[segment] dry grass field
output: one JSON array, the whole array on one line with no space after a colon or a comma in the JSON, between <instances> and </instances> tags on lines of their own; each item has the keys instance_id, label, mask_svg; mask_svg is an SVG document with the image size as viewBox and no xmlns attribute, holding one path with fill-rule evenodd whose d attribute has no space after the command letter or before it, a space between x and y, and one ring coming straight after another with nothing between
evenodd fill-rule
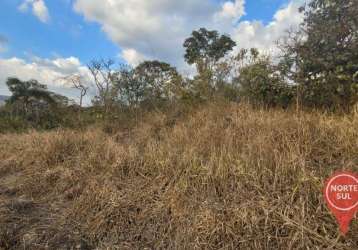
<instances>
[{"instance_id":1,"label":"dry grass field","mask_svg":"<svg viewBox=\"0 0 358 250\"><path fill-rule=\"evenodd\" d=\"M0 134L0 249L341 249L358 249L358 219L352 221L349 233L344 237L340 235L336 222L324 203L322 192L325 179L337 170L358 171L358 115L340 116L311 112L298 114L292 111L270 110L254 110L244 105L232 104L214 104L178 118L160 112L148 114L136 127L109 132L98 126L82 131L61 130L49 132L31 132L24 134Z\"/></svg>"}]
</instances>

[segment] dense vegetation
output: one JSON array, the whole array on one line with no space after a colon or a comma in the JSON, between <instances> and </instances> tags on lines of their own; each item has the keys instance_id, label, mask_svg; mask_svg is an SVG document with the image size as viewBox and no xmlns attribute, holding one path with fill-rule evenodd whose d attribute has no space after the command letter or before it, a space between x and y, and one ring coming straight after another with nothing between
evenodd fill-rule
<instances>
[{"instance_id":1,"label":"dense vegetation","mask_svg":"<svg viewBox=\"0 0 358 250\"><path fill-rule=\"evenodd\" d=\"M187 63L196 67L197 74L190 78L180 75L174 67L164 62L156 61L146 61L134 68L126 65L116 66L113 60L93 60L88 66L96 92L92 102L93 108L82 108L83 97L87 94L90 83L85 81L83 76L77 75L68 76L64 79L80 91L80 102L79 106L66 98L47 91L45 86L34 80L24 82L14 78L8 79L7 83L12 95L6 108L1 109L1 131L28 128L78 127L100 119L112 123L112 119L131 113L136 116L144 110L166 109L171 106L186 104L191 105L223 99L235 102L248 102L257 107L272 107L287 108L294 106L298 109L323 109L329 111L349 113L358 100L358 12L358 1L343 1L316 0L301 9L305 14L305 18L298 32L289 34L288 39L283 39L279 45L282 50L280 57L262 54L256 49L242 49L235 54L232 49L237 45L228 35L220 35L218 31L210 31L204 28L194 31L190 37L184 41L185 53L184 57ZM87 122L77 123L79 116Z\"/></svg>"},{"instance_id":2,"label":"dense vegetation","mask_svg":"<svg viewBox=\"0 0 358 250\"><path fill-rule=\"evenodd\" d=\"M356 108L358 95L358 0L313 0L304 8L305 18L300 30L281 42L282 53L280 57L271 57L254 49L243 49L234 54L235 42L228 36L203 28L193 32L184 42L186 63L196 66L197 75L189 78L179 74L175 67L161 61L146 61L134 68L126 65L117 65L111 60L93 60L88 66L96 93L89 108L83 105L83 99L89 91L89 83L81 75L72 75L62 79L79 90L80 104L50 91L36 80L25 81L9 77L7 84L12 95L0 112L0 249L288 249L358 249L358 222L353 220L347 236L341 235L334 217L327 209L322 194L324 182L334 171L343 170L358 172L358 114Z\"/></svg>"}]
</instances>

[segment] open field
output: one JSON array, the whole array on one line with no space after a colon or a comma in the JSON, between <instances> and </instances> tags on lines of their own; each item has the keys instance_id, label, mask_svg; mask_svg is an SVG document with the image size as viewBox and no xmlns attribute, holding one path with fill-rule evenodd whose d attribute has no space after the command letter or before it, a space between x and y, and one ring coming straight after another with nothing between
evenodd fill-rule
<instances>
[{"instance_id":1,"label":"open field","mask_svg":"<svg viewBox=\"0 0 358 250\"><path fill-rule=\"evenodd\" d=\"M358 249L358 220L353 220L347 237L340 236L336 222L324 203L322 192L325 179L337 170L358 171L358 115L340 116L317 113L296 113L292 111L254 110L244 105L218 105L203 108L184 116L167 115L162 113L151 113L133 128L119 129L109 134L102 127L94 127L81 132L69 130L0 135L0 249L196 249Z\"/></svg>"}]
</instances>

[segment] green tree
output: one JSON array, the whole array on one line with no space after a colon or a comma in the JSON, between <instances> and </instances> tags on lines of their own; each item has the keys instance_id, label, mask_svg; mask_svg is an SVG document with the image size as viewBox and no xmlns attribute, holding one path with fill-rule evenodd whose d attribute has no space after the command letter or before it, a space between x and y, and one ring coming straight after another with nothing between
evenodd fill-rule
<instances>
[{"instance_id":1,"label":"green tree","mask_svg":"<svg viewBox=\"0 0 358 250\"><path fill-rule=\"evenodd\" d=\"M12 95L7 101L8 104L16 104L14 103L20 104L21 110L24 113L28 113L32 111L31 108L33 108L41 103L51 105L55 105L56 103L53 93L47 90L47 87L35 80L26 81L22 81L17 78L8 78L6 83Z\"/></svg>"},{"instance_id":2,"label":"green tree","mask_svg":"<svg viewBox=\"0 0 358 250\"><path fill-rule=\"evenodd\" d=\"M223 82L222 81L225 77L223 76L224 68L227 69L227 64L224 62L220 62L220 59L223 59L233 48L236 44L228 35L220 35L216 30L210 31L204 28L201 28L197 31L193 31L191 37L187 38L184 43L185 53L185 59L188 64L191 65L195 64L198 74L195 78L195 91L199 96L206 97L212 96L215 91Z\"/></svg>"},{"instance_id":3,"label":"green tree","mask_svg":"<svg viewBox=\"0 0 358 250\"><path fill-rule=\"evenodd\" d=\"M139 82L143 84L144 88L144 97L145 101L150 102L163 101L167 101L173 98L175 94L176 87L178 86L178 82L180 82L180 76L175 68L171 66L167 63L158 61L145 61L139 65L134 69L135 73L135 76Z\"/></svg>"},{"instance_id":4,"label":"green tree","mask_svg":"<svg viewBox=\"0 0 358 250\"><path fill-rule=\"evenodd\" d=\"M127 65L122 65L119 70L118 77L116 81L116 87L118 90L117 100L121 105L128 106L131 108L137 108L140 104L144 97L145 87L144 85L136 76L135 70L131 67Z\"/></svg>"},{"instance_id":5,"label":"green tree","mask_svg":"<svg viewBox=\"0 0 358 250\"><path fill-rule=\"evenodd\" d=\"M293 87L286 84L283 76L278 71L275 65L272 64L269 57L259 55L258 49L251 49L249 55L247 50L244 49L239 52L237 58L238 61L242 61L241 66L238 70L238 77L234 78L234 83L239 86L239 90L241 98L256 106L275 107L275 106L286 107L291 103L293 96Z\"/></svg>"},{"instance_id":6,"label":"green tree","mask_svg":"<svg viewBox=\"0 0 358 250\"><path fill-rule=\"evenodd\" d=\"M201 28L197 31L193 31L191 37L185 40L184 45L185 50L186 48L185 56L185 60L189 65L196 64L199 75L205 71L211 67L218 61L222 58L230 51L231 51L236 44L229 36L225 35L221 35L221 37L217 31L209 31L205 28Z\"/></svg>"},{"instance_id":7,"label":"green tree","mask_svg":"<svg viewBox=\"0 0 358 250\"><path fill-rule=\"evenodd\" d=\"M118 78L116 84L118 90L118 101L122 104L134 107L138 107L142 104L146 106L146 107L151 106L161 105L165 102L172 100L177 96L178 88L180 88L181 78L175 68L164 62L156 61L146 61L133 68L124 64L119 71Z\"/></svg>"},{"instance_id":8,"label":"green tree","mask_svg":"<svg viewBox=\"0 0 358 250\"><path fill-rule=\"evenodd\" d=\"M341 108L348 111L350 106L357 102L358 82L358 1L354 0L313 0L306 7L302 7L301 10L305 16L304 21L299 32L293 36L291 40L286 44L285 49L286 53L285 60L290 66L286 67L292 70L291 75L292 79L298 83L298 92L297 94L299 102L312 107Z\"/></svg>"},{"instance_id":9,"label":"green tree","mask_svg":"<svg viewBox=\"0 0 358 250\"><path fill-rule=\"evenodd\" d=\"M14 122L22 127L51 128L56 127L61 123L63 116L63 110L72 102L68 98L59 94L49 91L46 86L35 80L26 81L22 81L16 78L8 78L7 85L12 95L7 101L7 108L10 113L9 121L12 123Z\"/></svg>"}]
</instances>

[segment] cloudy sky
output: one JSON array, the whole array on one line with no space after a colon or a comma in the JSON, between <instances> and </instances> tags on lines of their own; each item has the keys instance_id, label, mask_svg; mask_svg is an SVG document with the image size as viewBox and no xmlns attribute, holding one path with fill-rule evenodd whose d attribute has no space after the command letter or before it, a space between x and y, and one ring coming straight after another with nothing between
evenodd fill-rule
<instances>
[{"instance_id":1,"label":"cloudy sky","mask_svg":"<svg viewBox=\"0 0 358 250\"><path fill-rule=\"evenodd\" d=\"M182 46L184 39L188 37L193 30L203 27L216 30L231 35L238 45L236 49L255 47L275 54L275 41L284 34L287 30L296 28L303 18L297 8L303 4L304 0L145 0L0 0L0 95L9 94L5 84L6 78L10 76L16 76L24 80L35 79L48 85L50 89L57 91L72 97L77 95L76 91L64 85L58 79L69 74L78 73L86 75L87 71L85 65L93 58L112 58L119 62L135 65L146 59L157 59L166 61L174 65L183 73L189 70L183 59L184 52Z\"/></svg>"}]
</instances>

